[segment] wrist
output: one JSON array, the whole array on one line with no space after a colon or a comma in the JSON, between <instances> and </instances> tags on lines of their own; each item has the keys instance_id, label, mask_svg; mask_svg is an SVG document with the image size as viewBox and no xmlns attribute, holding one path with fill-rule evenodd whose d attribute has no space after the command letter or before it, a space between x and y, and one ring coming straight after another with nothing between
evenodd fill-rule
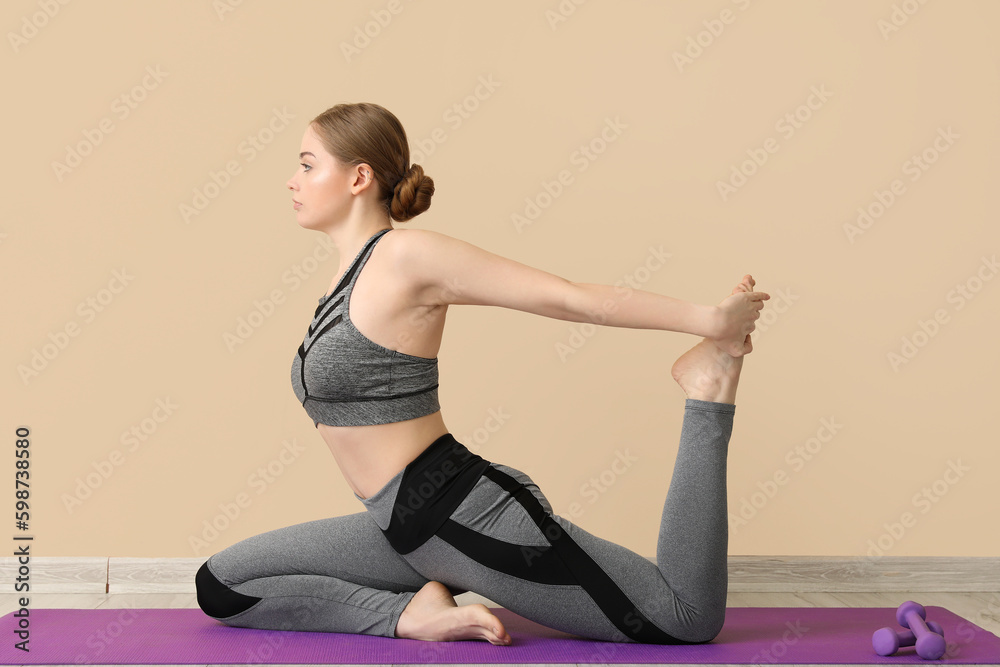
<instances>
[{"instance_id":1,"label":"wrist","mask_svg":"<svg viewBox=\"0 0 1000 667\"><path fill-rule=\"evenodd\" d=\"M719 337L722 329L722 310L717 306L703 306L701 322L703 332L699 334L706 338L715 339Z\"/></svg>"}]
</instances>

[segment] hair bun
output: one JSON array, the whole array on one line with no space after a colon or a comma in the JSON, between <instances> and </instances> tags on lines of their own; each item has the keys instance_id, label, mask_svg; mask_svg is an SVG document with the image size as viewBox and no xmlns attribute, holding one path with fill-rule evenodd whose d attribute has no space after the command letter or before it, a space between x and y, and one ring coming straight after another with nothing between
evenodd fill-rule
<instances>
[{"instance_id":1,"label":"hair bun","mask_svg":"<svg viewBox=\"0 0 1000 667\"><path fill-rule=\"evenodd\" d=\"M414 162L394 188L390 209L392 219L402 222L412 218L428 209L435 189L433 179L425 175L422 167Z\"/></svg>"}]
</instances>

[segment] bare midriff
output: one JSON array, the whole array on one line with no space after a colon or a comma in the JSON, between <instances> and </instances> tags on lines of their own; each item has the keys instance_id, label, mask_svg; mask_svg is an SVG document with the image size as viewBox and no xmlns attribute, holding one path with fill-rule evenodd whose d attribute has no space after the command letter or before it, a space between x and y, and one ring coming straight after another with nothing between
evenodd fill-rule
<instances>
[{"instance_id":1,"label":"bare midriff","mask_svg":"<svg viewBox=\"0 0 1000 667\"><path fill-rule=\"evenodd\" d=\"M381 488L437 438L448 432L440 411L411 420L379 425L349 426L332 426L318 423L317 428L330 449L349 486L360 498L368 498Z\"/></svg>"}]
</instances>

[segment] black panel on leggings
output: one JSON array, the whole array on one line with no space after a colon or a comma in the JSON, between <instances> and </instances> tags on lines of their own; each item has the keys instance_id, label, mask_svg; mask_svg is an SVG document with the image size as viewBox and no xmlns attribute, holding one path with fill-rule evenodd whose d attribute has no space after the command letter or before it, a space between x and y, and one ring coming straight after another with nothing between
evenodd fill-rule
<instances>
[{"instance_id":1,"label":"black panel on leggings","mask_svg":"<svg viewBox=\"0 0 1000 667\"><path fill-rule=\"evenodd\" d=\"M692 642L673 637L656 626L637 608L598 563L571 538L543 507L536 497L516 479L490 466L483 474L498 484L522 505L546 538L562 563L573 583L581 586L590 596L614 625L624 634L637 642L660 644L697 644L706 642ZM460 542L452 545L464 552L466 545ZM515 576L522 576L516 572L509 572ZM563 583L559 580L552 583Z\"/></svg>"},{"instance_id":2,"label":"black panel on leggings","mask_svg":"<svg viewBox=\"0 0 1000 667\"><path fill-rule=\"evenodd\" d=\"M198 604L206 614L215 618L226 618L247 610L262 599L237 592L228 587L215 577L208 568L206 560L198 570L195 577Z\"/></svg>"},{"instance_id":3,"label":"black panel on leggings","mask_svg":"<svg viewBox=\"0 0 1000 667\"><path fill-rule=\"evenodd\" d=\"M491 463L472 452L447 432L432 443L405 468L394 503L389 525L383 532L395 551L400 554L410 553L429 540L468 495Z\"/></svg>"},{"instance_id":4,"label":"black panel on leggings","mask_svg":"<svg viewBox=\"0 0 1000 667\"><path fill-rule=\"evenodd\" d=\"M577 583L576 579L559 558L557 551L550 546L535 546L512 544L477 532L459 523L449 519L437 532L437 536L480 564L523 580L547 584L572 585Z\"/></svg>"}]
</instances>

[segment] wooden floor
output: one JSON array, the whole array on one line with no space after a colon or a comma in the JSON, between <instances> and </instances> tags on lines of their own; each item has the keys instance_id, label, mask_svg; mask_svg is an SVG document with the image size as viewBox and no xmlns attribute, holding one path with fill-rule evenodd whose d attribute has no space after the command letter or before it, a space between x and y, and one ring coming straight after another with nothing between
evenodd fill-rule
<instances>
[{"instance_id":1,"label":"wooden floor","mask_svg":"<svg viewBox=\"0 0 1000 667\"><path fill-rule=\"evenodd\" d=\"M728 607L780 606L792 607L895 607L907 600L915 600L924 605L942 606L1000 637L1000 593L994 592L975 593L965 592L904 592L871 593L849 592L821 593L734 592L729 594ZM198 608L194 593L99 594L44 593L31 595L31 608ZM17 609L16 595L0 594L0 616ZM457 597L459 604L483 602L490 606L496 605L474 594L468 593ZM946 664L941 662L930 662L927 664Z\"/></svg>"}]
</instances>

